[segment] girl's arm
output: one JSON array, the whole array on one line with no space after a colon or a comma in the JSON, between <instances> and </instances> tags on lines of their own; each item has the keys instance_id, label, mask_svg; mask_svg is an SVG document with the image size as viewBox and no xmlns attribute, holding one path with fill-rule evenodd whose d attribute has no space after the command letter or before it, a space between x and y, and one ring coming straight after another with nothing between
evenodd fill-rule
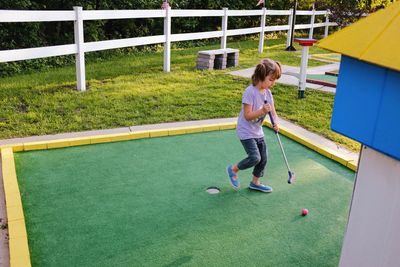
<instances>
[{"instance_id":1,"label":"girl's arm","mask_svg":"<svg viewBox=\"0 0 400 267\"><path fill-rule=\"evenodd\" d=\"M252 105L246 104L244 104L244 116L247 121L251 121L257 118L261 117L265 115L270 111L272 111L272 108L270 104L267 104L263 105L263 108L256 111L252 111Z\"/></svg>"}]
</instances>

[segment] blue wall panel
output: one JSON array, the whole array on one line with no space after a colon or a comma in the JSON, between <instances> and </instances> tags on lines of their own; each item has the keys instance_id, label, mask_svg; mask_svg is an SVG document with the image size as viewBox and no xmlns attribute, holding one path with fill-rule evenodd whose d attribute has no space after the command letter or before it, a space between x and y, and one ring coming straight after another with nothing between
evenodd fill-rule
<instances>
[{"instance_id":1,"label":"blue wall panel","mask_svg":"<svg viewBox=\"0 0 400 267\"><path fill-rule=\"evenodd\" d=\"M342 56L338 81L332 117L331 126L332 130L351 138L390 156L400 160L400 72L394 71L348 57Z\"/></svg>"},{"instance_id":2,"label":"blue wall panel","mask_svg":"<svg viewBox=\"0 0 400 267\"><path fill-rule=\"evenodd\" d=\"M387 70L387 76L382 96L380 110L378 115L372 147L397 159L400 160L400 72L389 70Z\"/></svg>"},{"instance_id":3,"label":"blue wall panel","mask_svg":"<svg viewBox=\"0 0 400 267\"><path fill-rule=\"evenodd\" d=\"M354 59L346 56L342 56L335 98L331 123L331 129L358 141L364 144L371 144L373 139L375 124L385 77L385 71L383 68Z\"/></svg>"}]
</instances>

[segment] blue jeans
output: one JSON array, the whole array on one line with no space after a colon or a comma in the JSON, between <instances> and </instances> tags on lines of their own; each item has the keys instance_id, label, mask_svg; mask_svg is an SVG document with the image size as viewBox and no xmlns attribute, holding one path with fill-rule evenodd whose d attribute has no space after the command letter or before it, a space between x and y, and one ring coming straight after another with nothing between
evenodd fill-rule
<instances>
[{"instance_id":1,"label":"blue jeans","mask_svg":"<svg viewBox=\"0 0 400 267\"><path fill-rule=\"evenodd\" d=\"M253 173L252 174L256 177L261 177L264 175L264 171L267 161L267 149L266 144L264 138L254 138L252 139L240 140L248 156L248 157L244 159L237 164L239 170L242 170L254 167Z\"/></svg>"}]
</instances>

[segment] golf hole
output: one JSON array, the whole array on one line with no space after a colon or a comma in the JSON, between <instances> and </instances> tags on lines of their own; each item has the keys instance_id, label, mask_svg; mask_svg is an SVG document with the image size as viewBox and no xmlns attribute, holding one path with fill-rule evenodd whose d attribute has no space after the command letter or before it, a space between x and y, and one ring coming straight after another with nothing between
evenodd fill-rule
<instances>
[{"instance_id":1,"label":"golf hole","mask_svg":"<svg viewBox=\"0 0 400 267\"><path fill-rule=\"evenodd\" d=\"M220 193L220 189L218 187L212 186L210 188L209 186L206 190L207 193L212 194L216 194Z\"/></svg>"}]
</instances>

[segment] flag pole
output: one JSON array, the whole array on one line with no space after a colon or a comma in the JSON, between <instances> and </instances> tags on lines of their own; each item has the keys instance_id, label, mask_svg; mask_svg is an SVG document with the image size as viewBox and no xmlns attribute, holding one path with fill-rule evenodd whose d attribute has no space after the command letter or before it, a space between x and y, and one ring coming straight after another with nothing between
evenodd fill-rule
<instances>
[{"instance_id":1,"label":"flag pole","mask_svg":"<svg viewBox=\"0 0 400 267\"><path fill-rule=\"evenodd\" d=\"M294 32L295 23L296 17L297 1L298 0L295 0L294 3L292 18L291 31L290 45L284 50L289 51L296 51L295 47L293 46Z\"/></svg>"}]
</instances>

